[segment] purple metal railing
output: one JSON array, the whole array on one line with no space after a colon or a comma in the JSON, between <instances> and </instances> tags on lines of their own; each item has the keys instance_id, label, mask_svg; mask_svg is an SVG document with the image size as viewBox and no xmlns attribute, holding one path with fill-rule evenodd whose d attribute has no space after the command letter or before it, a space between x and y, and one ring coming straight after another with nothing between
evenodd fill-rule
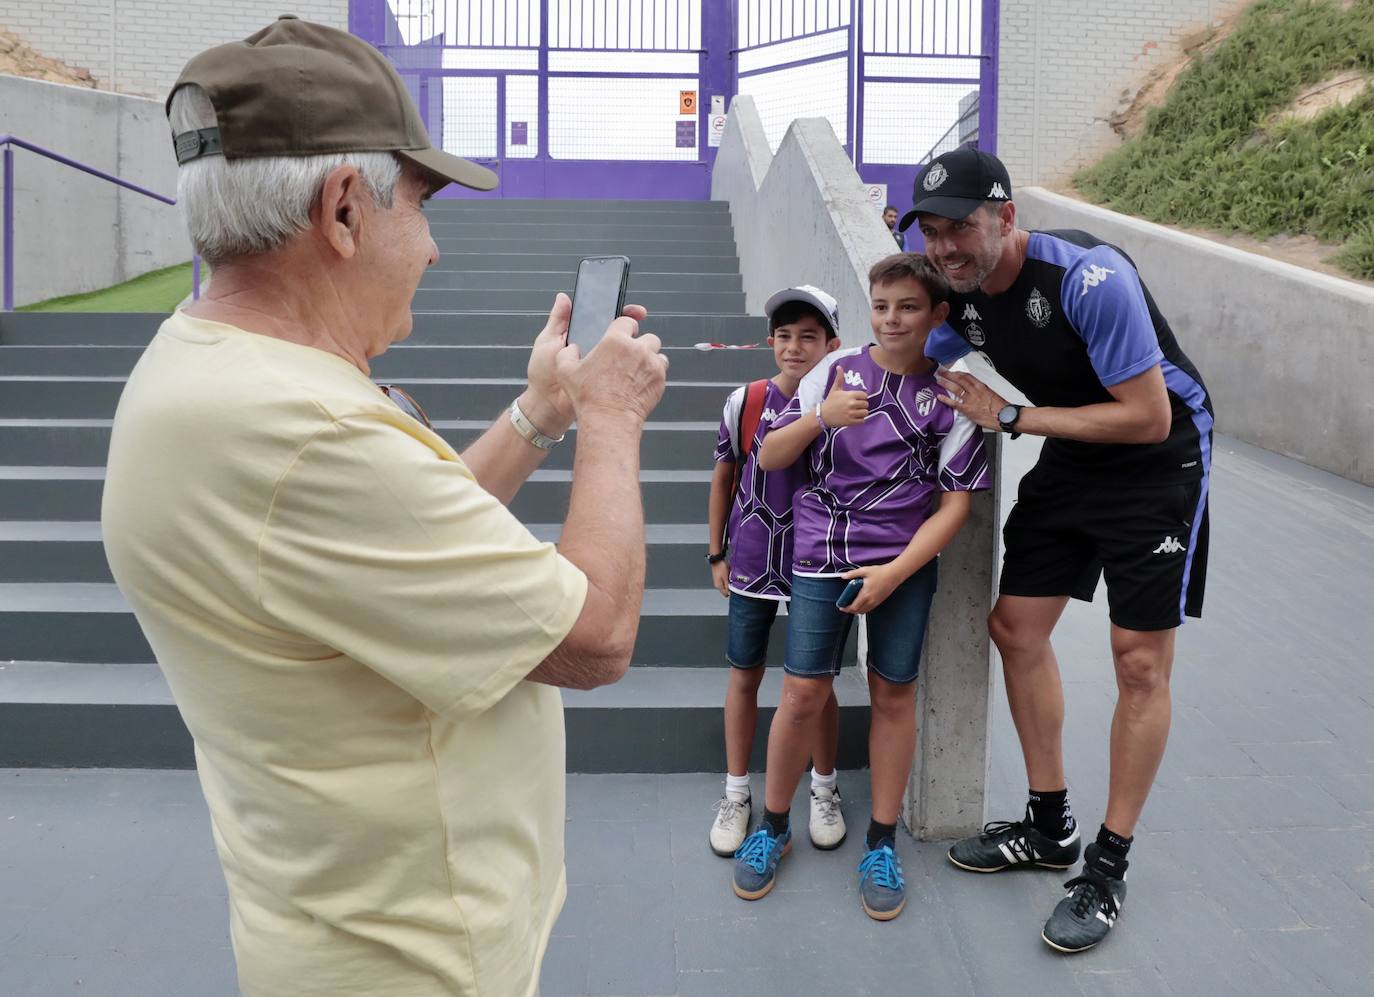
<instances>
[{"instance_id":1,"label":"purple metal railing","mask_svg":"<svg viewBox=\"0 0 1374 997\"><path fill-rule=\"evenodd\" d=\"M3 288L0 310L13 311L14 236L13 213L14 165L13 147L19 147L64 165L169 205L176 205L175 200L93 167L12 135L0 135L0 145L3 149L4 178L3 183L3 221L0 225L3 229ZM200 260L198 255L193 258L193 296L198 300L200 289Z\"/></svg>"}]
</instances>

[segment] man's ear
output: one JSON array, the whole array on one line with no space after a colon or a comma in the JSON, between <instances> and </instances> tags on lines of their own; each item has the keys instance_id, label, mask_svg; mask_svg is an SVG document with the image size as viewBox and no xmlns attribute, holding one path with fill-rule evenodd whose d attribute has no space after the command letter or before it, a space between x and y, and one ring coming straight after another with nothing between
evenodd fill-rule
<instances>
[{"instance_id":1,"label":"man's ear","mask_svg":"<svg viewBox=\"0 0 1374 997\"><path fill-rule=\"evenodd\" d=\"M1009 201L1004 203L1000 210L1001 234L1005 236L1014 231L1016 227L1016 208L1014 202Z\"/></svg>"},{"instance_id":2,"label":"man's ear","mask_svg":"<svg viewBox=\"0 0 1374 997\"><path fill-rule=\"evenodd\" d=\"M330 249L344 259L351 259L358 251L363 224L363 206L371 200L364 181L354 165L345 164L337 167L326 176L314 212L317 231Z\"/></svg>"}]
</instances>

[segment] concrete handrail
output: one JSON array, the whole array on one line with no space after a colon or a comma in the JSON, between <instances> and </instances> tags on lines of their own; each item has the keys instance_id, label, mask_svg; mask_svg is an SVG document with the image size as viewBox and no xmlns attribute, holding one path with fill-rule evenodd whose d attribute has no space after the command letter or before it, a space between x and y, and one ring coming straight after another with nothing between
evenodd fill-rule
<instances>
[{"instance_id":1,"label":"concrete handrail","mask_svg":"<svg viewBox=\"0 0 1374 997\"><path fill-rule=\"evenodd\" d=\"M0 294L0 310L13 311L14 226L13 222L14 164L12 147L16 146L71 168L169 205L176 205L176 199L162 195L99 169L10 134L0 135L0 145L3 149L3 203L0 208L3 218L0 227L3 231L3 290ZM193 296L198 299L200 288L200 260L198 256L194 257L193 276Z\"/></svg>"},{"instance_id":2,"label":"concrete handrail","mask_svg":"<svg viewBox=\"0 0 1374 997\"><path fill-rule=\"evenodd\" d=\"M840 336L847 347L871 341L867 272L874 262L897 251L893 239L826 119L798 119L790 126L774 156L751 97L741 95L733 101L712 175L712 197L730 204L748 308L757 314L773 290L807 282L833 293L839 302ZM995 524L999 521L994 492L977 494L969 522L941 556L940 582L927 633L918 688L919 742L902 816L912 832L923 838L951 838L973 833L985 822L992 659L986 624L994 587ZM992 467L999 467L999 436L987 435ZM860 628L861 658L866 643Z\"/></svg>"}]
</instances>

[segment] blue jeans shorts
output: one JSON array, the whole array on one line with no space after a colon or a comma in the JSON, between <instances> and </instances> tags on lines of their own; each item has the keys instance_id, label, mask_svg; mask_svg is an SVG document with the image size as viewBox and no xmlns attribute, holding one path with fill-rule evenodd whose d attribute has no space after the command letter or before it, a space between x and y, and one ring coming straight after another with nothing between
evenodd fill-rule
<instances>
[{"instance_id":1,"label":"blue jeans shorts","mask_svg":"<svg viewBox=\"0 0 1374 997\"><path fill-rule=\"evenodd\" d=\"M855 617L834 606L848 582L838 577L817 578L794 575L789 610L785 672L802 677L831 677L839 674L844 647ZM879 607L867 614L868 669L893 684L909 684L917 678L922 647L937 580L937 560L932 560L894 590Z\"/></svg>"},{"instance_id":2,"label":"blue jeans shorts","mask_svg":"<svg viewBox=\"0 0 1374 997\"><path fill-rule=\"evenodd\" d=\"M734 667L748 670L762 666L766 658L770 631L781 604L779 600L743 595L732 591L729 596L726 660Z\"/></svg>"}]
</instances>

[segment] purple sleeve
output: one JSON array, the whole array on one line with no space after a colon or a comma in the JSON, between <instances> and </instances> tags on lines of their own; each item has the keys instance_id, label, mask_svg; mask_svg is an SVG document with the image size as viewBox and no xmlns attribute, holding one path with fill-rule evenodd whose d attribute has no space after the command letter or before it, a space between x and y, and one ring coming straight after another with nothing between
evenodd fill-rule
<instances>
[{"instance_id":1,"label":"purple sleeve","mask_svg":"<svg viewBox=\"0 0 1374 997\"><path fill-rule=\"evenodd\" d=\"M734 437L740 421L740 414L746 391L745 386L734 390L728 397L724 406L714 456L715 463L737 463L739 447Z\"/></svg>"},{"instance_id":2,"label":"purple sleeve","mask_svg":"<svg viewBox=\"0 0 1374 997\"><path fill-rule=\"evenodd\" d=\"M1146 371L1163 360L1158 338L1136 270L1121 254L1108 246L1099 245L1082 255L1064 277L1061 294L1064 313L1085 343L1090 360L1102 384L1111 387Z\"/></svg>"},{"instance_id":3,"label":"purple sleeve","mask_svg":"<svg viewBox=\"0 0 1374 997\"><path fill-rule=\"evenodd\" d=\"M926 356L942 365L948 366L968 354L972 349L971 345L946 322L929 333L925 347Z\"/></svg>"},{"instance_id":4,"label":"purple sleeve","mask_svg":"<svg viewBox=\"0 0 1374 997\"><path fill-rule=\"evenodd\" d=\"M956 413L953 426L941 442L939 456L938 484L941 491L970 491L987 489L992 485L983 431L964 415Z\"/></svg>"},{"instance_id":5,"label":"purple sleeve","mask_svg":"<svg viewBox=\"0 0 1374 997\"><path fill-rule=\"evenodd\" d=\"M785 407L768 428L769 432L782 428L796 421L800 416L802 411L801 404L801 393L796 392Z\"/></svg>"},{"instance_id":6,"label":"purple sleeve","mask_svg":"<svg viewBox=\"0 0 1374 997\"><path fill-rule=\"evenodd\" d=\"M729 427L723 418L719 428L717 441L714 453L714 463L736 463L736 457Z\"/></svg>"}]
</instances>

